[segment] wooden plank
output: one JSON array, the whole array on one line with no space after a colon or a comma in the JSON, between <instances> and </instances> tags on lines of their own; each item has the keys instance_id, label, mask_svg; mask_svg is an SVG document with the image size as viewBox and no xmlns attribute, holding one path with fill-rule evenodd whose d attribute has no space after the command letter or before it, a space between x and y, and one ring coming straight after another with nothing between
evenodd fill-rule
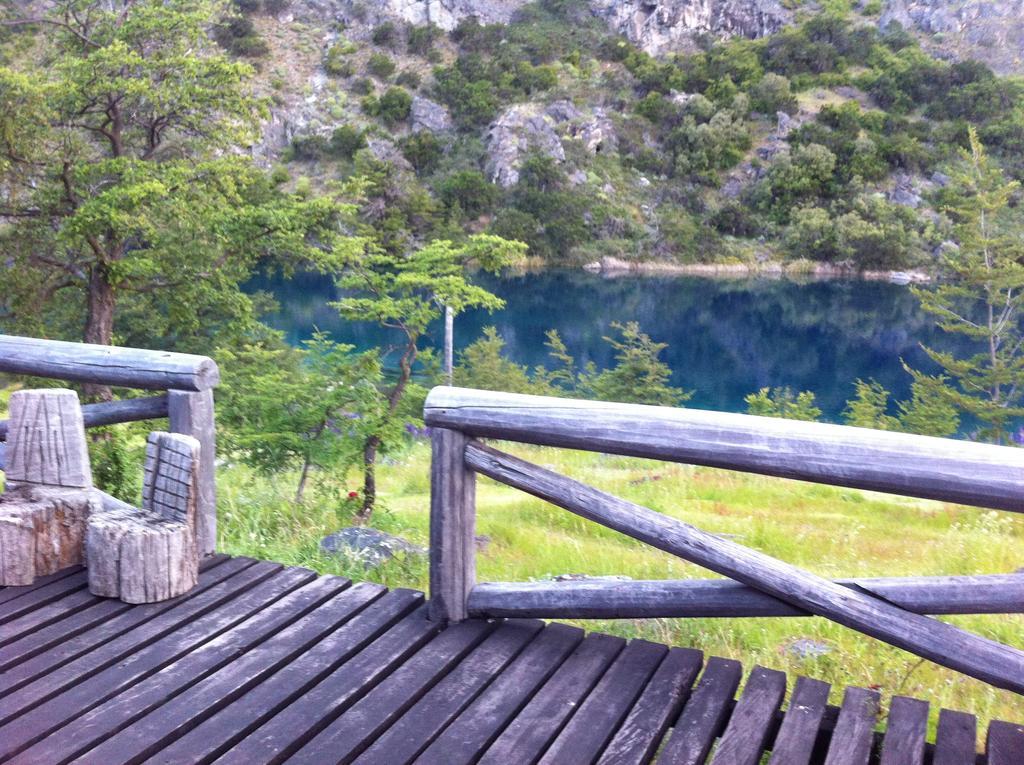
<instances>
[{"instance_id":1,"label":"wooden plank","mask_svg":"<svg viewBox=\"0 0 1024 765\"><path fill-rule=\"evenodd\" d=\"M924 761L929 707L927 702L903 696L894 696L891 700L887 726L884 736L880 765L922 765Z\"/></svg>"},{"instance_id":2,"label":"wooden plank","mask_svg":"<svg viewBox=\"0 0 1024 765\"><path fill-rule=\"evenodd\" d=\"M438 427L432 431L430 538L430 618L442 622L457 622L466 618L466 598L475 581L475 475L466 468L463 455L467 440L466 435Z\"/></svg>"},{"instance_id":3,"label":"wooden plank","mask_svg":"<svg viewBox=\"0 0 1024 765\"><path fill-rule=\"evenodd\" d=\"M215 762L248 765L257 762L282 762L333 721L398 666L433 638L442 627L426 618L425 610L419 608L382 635L357 655L343 664L313 687L219 757Z\"/></svg>"},{"instance_id":4,"label":"wooden plank","mask_svg":"<svg viewBox=\"0 0 1024 765\"><path fill-rule=\"evenodd\" d=\"M658 761L659 765L702 765L706 760L716 737L725 725L733 698L742 676L742 668L738 661L713 657L708 660L706 668L691 698L685 706Z\"/></svg>"},{"instance_id":5,"label":"wooden plank","mask_svg":"<svg viewBox=\"0 0 1024 765\"><path fill-rule=\"evenodd\" d=\"M188 392L180 390L170 390L168 394L169 431L191 436L199 442L200 447L198 472L196 477L197 495L195 515L195 535L197 548L200 556L210 555L215 551L217 530L215 470L216 464L215 421L213 391Z\"/></svg>"},{"instance_id":6,"label":"wooden plank","mask_svg":"<svg viewBox=\"0 0 1024 765\"><path fill-rule=\"evenodd\" d=\"M1024 452L1008 447L828 424L688 409L588 401L473 390L441 386L431 390L424 407L424 422L429 426L455 429L475 436L702 465L1014 511L1024 511Z\"/></svg>"},{"instance_id":7,"label":"wooden plank","mask_svg":"<svg viewBox=\"0 0 1024 765\"><path fill-rule=\"evenodd\" d=\"M73 613L67 613L62 619L22 637L0 649L0 672L4 672L36 655L61 644L67 644L71 639L92 628L107 622L131 609L132 605L111 599L100 599L96 605ZM214 577L201 575L199 586L188 595L196 595L207 587L228 577L231 572L251 565L251 561L240 559L239 563L221 571ZM207 557L201 564L201 571L209 571L230 559L225 554Z\"/></svg>"},{"instance_id":8,"label":"wooden plank","mask_svg":"<svg viewBox=\"0 0 1024 765\"><path fill-rule=\"evenodd\" d=\"M988 760L988 765L1020 765L1024 760L1024 725L995 720L990 723L987 735L986 744L986 752Z\"/></svg>"},{"instance_id":9,"label":"wooden plank","mask_svg":"<svg viewBox=\"0 0 1024 765\"><path fill-rule=\"evenodd\" d=\"M219 381L219 374L216 364L210 358L188 354L60 341L5 335L0 335L0 372L115 386L161 390L172 389L199 391L215 387Z\"/></svg>"},{"instance_id":10,"label":"wooden plank","mask_svg":"<svg viewBox=\"0 0 1024 765\"><path fill-rule=\"evenodd\" d=\"M84 571L81 566L73 566L51 574L36 578L32 584L20 586L16 586L0 587L0 606L12 600L19 598L56 581L75 574L80 574Z\"/></svg>"},{"instance_id":11,"label":"wooden plank","mask_svg":"<svg viewBox=\"0 0 1024 765\"><path fill-rule=\"evenodd\" d=\"M335 577L325 577L312 580L274 600L224 631L163 667L156 673L137 679L118 693L90 709L83 709L63 726L12 759L14 763L56 762L61 758L80 757L75 761L102 763L118 762L115 749L104 748L100 753L88 751L169 699L199 682L229 662L236 663L241 673L238 679L244 683L246 666L273 654L275 646L267 647L265 642L269 636L293 626L295 622L348 586L348 580ZM300 627L311 628L307 620L290 633L300 644L305 637ZM246 659L246 653L258 647L255 659ZM293 571L303 571L289 568L281 576ZM127 742L126 750L131 750L131 742ZM320 625L314 623L311 629L316 630Z\"/></svg>"},{"instance_id":12,"label":"wooden plank","mask_svg":"<svg viewBox=\"0 0 1024 765\"><path fill-rule=\"evenodd\" d=\"M477 472L536 496L648 544L756 588L789 603L996 686L1024 694L1024 651L976 635L940 621L906 611L867 593L849 589L764 554L614 496L473 441L465 449L467 464Z\"/></svg>"},{"instance_id":13,"label":"wooden plank","mask_svg":"<svg viewBox=\"0 0 1024 765\"><path fill-rule=\"evenodd\" d=\"M942 709L939 715L935 743L931 765L974 765L976 758L976 719L974 715L952 710Z\"/></svg>"},{"instance_id":14,"label":"wooden plank","mask_svg":"<svg viewBox=\"0 0 1024 765\"><path fill-rule=\"evenodd\" d=\"M417 765L456 765L474 762L501 733L505 727L519 712L537 689L541 687L569 655L582 639L582 630L559 624L547 626L530 644L450 726L428 746L416 760Z\"/></svg>"},{"instance_id":15,"label":"wooden plank","mask_svg":"<svg viewBox=\"0 0 1024 765\"><path fill-rule=\"evenodd\" d=\"M457 625L445 630L376 687L307 743L289 759L289 763L315 765L329 761L347 765L420 698L493 630L496 624L476 620Z\"/></svg>"},{"instance_id":16,"label":"wooden plank","mask_svg":"<svg viewBox=\"0 0 1024 765\"><path fill-rule=\"evenodd\" d=\"M662 662L623 723L601 755L598 765L629 765L649 762L669 727L675 720L690 694L691 687L703 664L703 653L694 649L672 648Z\"/></svg>"},{"instance_id":17,"label":"wooden plank","mask_svg":"<svg viewBox=\"0 0 1024 765\"><path fill-rule=\"evenodd\" d=\"M879 695L876 691L853 687L846 689L838 720L832 734L825 765L867 765L872 750L873 734L879 707Z\"/></svg>"},{"instance_id":18,"label":"wooden plank","mask_svg":"<svg viewBox=\"0 0 1024 765\"><path fill-rule=\"evenodd\" d=\"M8 601L0 606L0 625L14 620L48 604L66 597L76 591L84 589L86 582L86 574L84 569L77 567L72 575L56 579L43 586L25 593L20 597Z\"/></svg>"},{"instance_id":19,"label":"wooden plank","mask_svg":"<svg viewBox=\"0 0 1024 765\"><path fill-rule=\"evenodd\" d=\"M379 596L372 604L263 683L256 689L206 718L180 738L166 746L161 755L166 763L194 763L211 761L225 752L279 712L298 699L423 602L423 595L406 589L384 594L383 588L379 588Z\"/></svg>"},{"instance_id":20,"label":"wooden plank","mask_svg":"<svg viewBox=\"0 0 1024 765\"><path fill-rule=\"evenodd\" d=\"M152 642L134 645L126 656L118 655L117 663L83 677L65 667L56 677L50 675L0 700L0 706L11 706L19 712L0 728L0 756L23 762L40 762L35 756L25 759L18 754L122 691L151 675L314 578L313 573L298 569L287 569L246 591L198 619L191 619L174 631ZM40 683L46 691L57 685L64 690L39 700ZM28 702L35 704L29 709Z\"/></svg>"},{"instance_id":21,"label":"wooden plank","mask_svg":"<svg viewBox=\"0 0 1024 765\"><path fill-rule=\"evenodd\" d=\"M790 702L774 742L769 765L808 765L811 759L826 710L830 688L829 684L817 680L804 677L798 677Z\"/></svg>"},{"instance_id":22,"label":"wooden plank","mask_svg":"<svg viewBox=\"0 0 1024 765\"><path fill-rule=\"evenodd\" d=\"M166 394L156 396L126 399L82 405L81 410L85 428L104 426L121 423L163 418L168 414L168 398ZM0 441L6 440L8 428L8 420L0 420Z\"/></svg>"},{"instance_id":23,"label":"wooden plank","mask_svg":"<svg viewBox=\"0 0 1024 765\"><path fill-rule=\"evenodd\" d=\"M595 761L615 734L649 680L668 652L667 647L635 638L619 654L611 666L571 718L540 761L546 765L557 765L565 762L590 763Z\"/></svg>"},{"instance_id":24,"label":"wooden plank","mask_svg":"<svg viewBox=\"0 0 1024 765\"><path fill-rule=\"evenodd\" d=\"M474 585L468 596L468 615L479 618L556 618L571 619L787 617L811 616L809 612L739 582L713 579L695 580L648 580L614 581L592 580L560 582L491 582ZM1024 613L1024 574L989 575L870 578L833 580L835 584L870 593L913 613L938 615L953 614Z\"/></svg>"},{"instance_id":25,"label":"wooden plank","mask_svg":"<svg viewBox=\"0 0 1024 765\"><path fill-rule=\"evenodd\" d=\"M64 638L5 671L5 683L10 692L42 678L56 672L46 684L50 687L37 695L41 698L59 686L59 682L68 672L73 676L95 670L108 660L110 652L118 649L130 652L134 636L122 639L126 634L161 615L179 608L162 622L154 622L153 626L166 632L180 621L202 613L231 597L236 588L244 588L268 576L280 568L267 563L254 570L256 575L239 579L212 592L206 592L256 564L252 559L235 558L201 574L199 583L193 591L176 599L126 609L113 618L86 629L81 629L78 615L69 619L66 626L68 633ZM0 723L9 712L0 698ZM63 671L66 664L78 660L76 665Z\"/></svg>"},{"instance_id":26,"label":"wooden plank","mask_svg":"<svg viewBox=\"0 0 1024 765\"><path fill-rule=\"evenodd\" d=\"M453 720L464 710L490 681L501 672L543 627L543 623L535 620L517 620L504 623L467 657L384 732L355 761L361 765L397 765L409 763Z\"/></svg>"},{"instance_id":27,"label":"wooden plank","mask_svg":"<svg viewBox=\"0 0 1024 765\"><path fill-rule=\"evenodd\" d=\"M760 763L771 732L771 728L786 692L786 674L756 665L749 675L742 694L735 708L712 761L712 765L756 765Z\"/></svg>"},{"instance_id":28,"label":"wooden plank","mask_svg":"<svg viewBox=\"0 0 1024 765\"><path fill-rule=\"evenodd\" d=\"M543 686L539 689L493 742L480 759L480 765L501 765L513 761L535 762L557 736L627 643L624 639L592 632L586 636Z\"/></svg>"},{"instance_id":29,"label":"wooden plank","mask_svg":"<svg viewBox=\"0 0 1024 765\"><path fill-rule=\"evenodd\" d=\"M111 733L102 735L95 725L89 727L89 735L97 744L74 761L82 763L118 763L143 762L214 713L249 692L258 693L257 686L346 622L380 595L381 587L373 585L360 585L340 591L348 582L334 577L323 577L275 604L249 620L86 715L99 720ZM286 604L288 609L302 615L277 632L280 617L268 618L273 610L281 611ZM217 667L203 677L198 666L200 657L207 667ZM212 662L210 653L220 653L219 667ZM72 740L79 744L83 737L72 734ZM183 692L174 694L183 683L188 683ZM317 587L320 592L310 599Z\"/></svg>"},{"instance_id":30,"label":"wooden plank","mask_svg":"<svg viewBox=\"0 0 1024 765\"><path fill-rule=\"evenodd\" d=\"M52 601L5 623L0 626L0 649L19 638L37 631L72 614L100 604L103 600L93 595L85 589L78 589L57 600Z\"/></svg>"}]
</instances>

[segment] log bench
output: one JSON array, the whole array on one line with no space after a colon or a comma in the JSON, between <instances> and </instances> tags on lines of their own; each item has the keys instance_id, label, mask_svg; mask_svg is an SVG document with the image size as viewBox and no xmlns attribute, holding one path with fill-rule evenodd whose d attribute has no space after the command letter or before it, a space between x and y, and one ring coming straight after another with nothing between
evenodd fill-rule
<instances>
[{"instance_id":1,"label":"log bench","mask_svg":"<svg viewBox=\"0 0 1024 765\"><path fill-rule=\"evenodd\" d=\"M96 595L119 598L128 603L148 603L175 597L191 590L197 582L196 504L200 451L199 441L187 435L155 432L148 436L142 506L141 510L122 503L104 503L102 493L93 489L82 412L76 392L64 389L18 391L11 395L6 462L6 488L0 499L0 586L21 586L70 566L86 563L90 591Z\"/></svg>"}]
</instances>

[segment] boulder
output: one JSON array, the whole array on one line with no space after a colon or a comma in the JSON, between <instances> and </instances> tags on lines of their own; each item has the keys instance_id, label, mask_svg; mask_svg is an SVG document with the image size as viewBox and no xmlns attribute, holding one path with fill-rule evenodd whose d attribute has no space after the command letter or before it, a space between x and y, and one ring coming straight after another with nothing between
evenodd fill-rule
<instances>
[{"instance_id":1,"label":"boulder","mask_svg":"<svg viewBox=\"0 0 1024 765\"><path fill-rule=\"evenodd\" d=\"M427 131L436 134L451 130L452 124L450 115L446 107L431 100L418 95L413 97L410 114L410 125L413 132Z\"/></svg>"},{"instance_id":2,"label":"boulder","mask_svg":"<svg viewBox=\"0 0 1024 765\"><path fill-rule=\"evenodd\" d=\"M323 538L320 543L320 548L323 553L350 561L361 562L366 569L377 567L399 554L404 555L426 555L426 550L401 538L373 528L356 526L344 528Z\"/></svg>"},{"instance_id":3,"label":"boulder","mask_svg":"<svg viewBox=\"0 0 1024 765\"><path fill-rule=\"evenodd\" d=\"M531 152L537 152L561 162L565 161L565 152L560 138L553 128L553 120L535 104L518 104L507 109L489 127L487 135L487 156L486 169L489 180L505 188L515 185L519 178L519 170L526 155Z\"/></svg>"}]
</instances>

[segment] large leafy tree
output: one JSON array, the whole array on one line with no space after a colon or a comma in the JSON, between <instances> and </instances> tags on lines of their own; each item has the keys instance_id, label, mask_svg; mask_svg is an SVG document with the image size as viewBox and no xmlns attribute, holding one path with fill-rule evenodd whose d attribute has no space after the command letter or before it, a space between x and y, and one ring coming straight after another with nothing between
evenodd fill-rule
<instances>
[{"instance_id":1,"label":"large leafy tree","mask_svg":"<svg viewBox=\"0 0 1024 765\"><path fill-rule=\"evenodd\" d=\"M439 319L447 306L457 315L470 308L498 309L504 305L501 299L467 280L466 269L471 264L494 272L525 256L526 245L490 235L475 235L459 245L447 240L435 240L409 254L397 254L375 245L350 260L338 283L348 294L334 305L344 318L356 321L370 321L397 332L397 375L381 389L383 401L367 428L363 448L364 481L360 519L366 521L372 513L377 496L375 469L377 455L389 432L393 431L397 420L413 414L404 406L417 360L423 351L422 342L431 324Z\"/></svg>"},{"instance_id":2,"label":"large leafy tree","mask_svg":"<svg viewBox=\"0 0 1024 765\"><path fill-rule=\"evenodd\" d=\"M1006 180L998 166L989 159L973 127L969 134L969 149L962 151L962 163L940 203L955 223L959 248L945 256L942 264L948 278L935 288L916 290L924 309L936 317L937 326L948 332L965 337L975 344L977 352L961 357L949 351L924 348L951 381L943 389L949 402L982 424L982 436L997 442L1008 442L1011 421L1024 415L1024 326L1021 319L1024 308L1024 243L1005 226L1011 202L1020 185ZM925 376L915 372L915 379L923 380Z\"/></svg>"},{"instance_id":3,"label":"large leafy tree","mask_svg":"<svg viewBox=\"0 0 1024 765\"><path fill-rule=\"evenodd\" d=\"M340 242L336 222L340 207L328 198L306 200L282 192L238 149L252 143L265 106L251 95L247 82L252 69L225 56L211 41L208 28L220 12L213 0L56 0L36 15L24 17L14 4L3 4L0 19L10 44L22 47L0 70L0 250L8 266L0 315L23 330L78 337L87 342L109 344L120 339L186 346L228 328L253 327L254 303L237 288L262 258L286 254L288 262L323 261Z\"/></svg>"}]
</instances>

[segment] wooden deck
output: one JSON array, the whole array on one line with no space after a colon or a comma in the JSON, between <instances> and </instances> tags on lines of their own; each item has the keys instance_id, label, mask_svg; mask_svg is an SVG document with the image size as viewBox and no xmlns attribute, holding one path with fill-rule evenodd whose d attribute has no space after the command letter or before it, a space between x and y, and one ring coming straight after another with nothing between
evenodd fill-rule
<instances>
[{"instance_id":1,"label":"wooden deck","mask_svg":"<svg viewBox=\"0 0 1024 765\"><path fill-rule=\"evenodd\" d=\"M0 589L0 761L16 763L271 763L492 763L644 763L689 763L798 765L810 762L829 764L1021 765L1024 761L1024 726L995 722L986 733L987 755L975 755L975 718L959 712L941 711L936 746L925 741L928 704L905 697L892 700L885 736L875 733L879 696L872 690L847 688L840 709L827 704L829 685L800 677L786 712L779 712L787 686L784 674L756 666L745 678L738 662L639 640L632 641L534 620L468 621L443 630L424 617L424 595L241 558L215 556L205 561L198 588L186 597L139 607L89 595L82 569L65 570L26 587Z\"/></svg>"}]
</instances>

